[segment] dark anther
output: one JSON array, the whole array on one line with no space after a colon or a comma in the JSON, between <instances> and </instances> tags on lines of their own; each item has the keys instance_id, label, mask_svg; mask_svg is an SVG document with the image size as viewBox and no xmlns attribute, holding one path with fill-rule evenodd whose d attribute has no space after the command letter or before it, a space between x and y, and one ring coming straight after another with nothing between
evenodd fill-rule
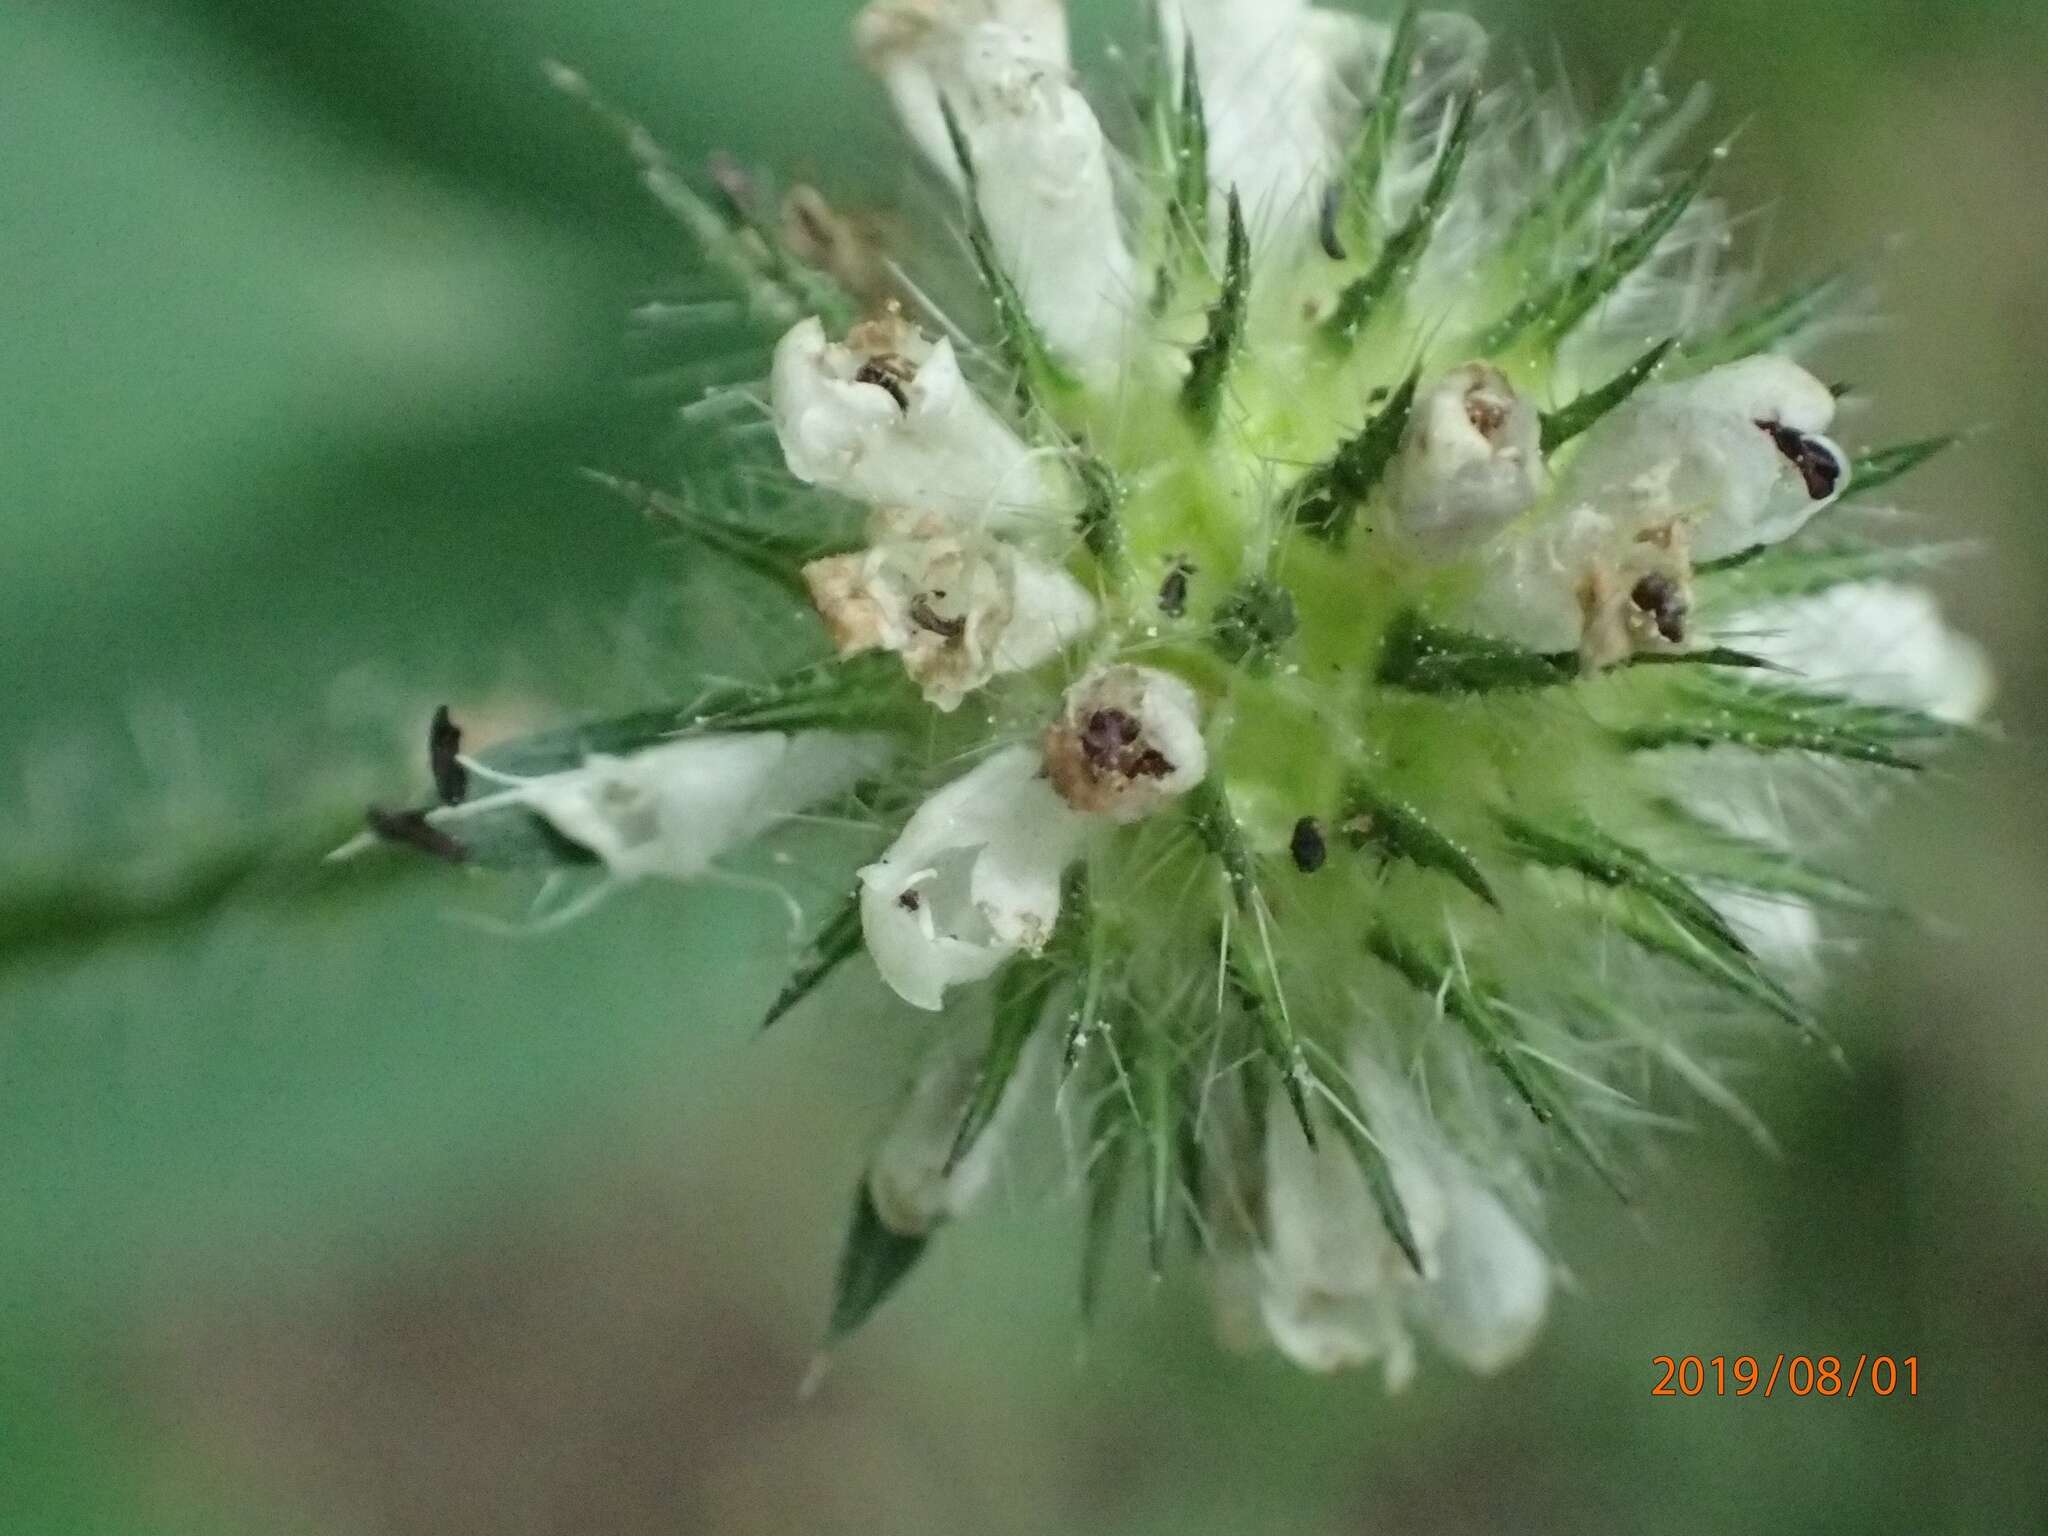
<instances>
[{"instance_id":1,"label":"dark anther","mask_svg":"<svg viewBox=\"0 0 2048 1536\"><path fill-rule=\"evenodd\" d=\"M1334 261L1345 260L1348 253L1342 241L1339 225L1345 192L1342 182L1333 182L1325 192L1320 206L1319 236L1322 249Z\"/></svg>"},{"instance_id":2,"label":"dark anther","mask_svg":"<svg viewBox=\"0 0 2048 1536\"><path fill-rule=\"evenodd\" d=\"M463 864L469 860L468 850L455 839L432 824L424 811L394 812L373 808L368 811L366 818L369 829L384 842L410 849L451 864Z\"/></svg>"},{"instance_id":3,"label":"dark anther","mask_svg":"<svg viewBox=\"0 0 2048 1536\"><path fill-rule=\"evenodd\" d=\"M1195 568L1183 560L1175 560L1159 590L1158 606L1163 615L1178 619L1185 613L1190 580Z\"/></svg>"},{"instance_id":4,"label":"dark anther","mask_svg":"<svg viewBox=\"0 0 2048 1536\"><path fill-rule=\"evenodd\" d=\"M435 712L429 731L429 762L436 791L442 804L451 806L460 804L468 797L469 775L459 759L463 733L453 721L449 709L444 705Z\"/></svg>"},{"instance_id":5,"label":"dark anther","mask_svg":"<svg viewBox=\"0 0 2048 1536\"><path fill-rule=\"evenodd\" d=\"M949 641L957 641L966 635L969 621L964 617L948 618L936 613L925 596L921 595L912 601L910 609L911 618L919 628L940 636Z\"/></svg>"},{"instance_id":6,"label":"dark anther","mask_svg":"<svg viewBox=\"0 0 2048 1536\"><path fill-rule=\"evenodd\" d=\"M1681 643L1686 639L1689 604L1680 586L1668 576L1653 573L1640 579L1631 591L1630 600L1637 609L1652 618L1660 635L1673 644Z\"/></svg>"},{"instance_id":7,"label":"dark anther","mask_svg":"<svg viewBox=\"0 0 2048 1536\"><path fill-rule=\"evenodd\" d=\"M1127 778L1163 779L1174 773L1174 764L1156 749L1147 749L1123 765L1123 771Z\"/></svg>"},{"instance_id":8,"label":"dark anther","mask_svg":"<svg viewBox=\"0 0 2048 1536\"><path fill-rule=\"evenodd\" d=\"M1327 844L1320 824L1313 817L1303 817L1295 824L1290 843L1290 852L1297 869L1306 874L1317 873L1324 865L1327 858Z\"/></svg>"},{"instance_id":9,"label":"dark anther","mask_svg":"<svg viewBox=\"0 0 2048 1536\"><path fill-rule=\"evenodd\" d=\"M1090 764L1099 769L1107 768L1140 738L1141 728L1135 717L1121 710L1105 709L1094 712L1086 721L1080 737L1082 749Z\"/></svg>"},{"instance_id":10,"label":"dark anther","mask_svg":"<svg viewBox=\"0 0 2048 1536\"><path fill-rule=\"evenodd\" d=\"M1834 494L1842 479L1843 466L1832 451L1820 441L1777 423L1759 422L1759 426L1770 436L1778 451L1801 472L1809 496L1815 500L1824 500Z\"/></svg>"},{"instance_id":11,"label":"dark anther","mask_svg":"<svg viewBox=\"0 0 2048 1536\"><path fill-rule=\"evenodd\" d=\"M891 396L901 410L907 412L910 407L908 388L915 376L914 366L906 359L893 354L872 357L862 365L855 375L855 382L881 388Z\"/></svg>"},{"instance_id":12,"label":"dark anther","mask_svg":"<svg viewBox=\"0 0 2048 1536\"><path fill-rule=\"evenodd\" d=\"M1467 393L1465 404L1467 417L1474 429L1490 442L1497 437L1507 424L1509 413L1507 408L1497 396L1482 389Z\"/></svg>"},{"instance_id":13,"label":"dark anther","mask_svg":"<svg viewBox=\"0 0 2048 1536\"><path fill-rule=\"evenodd\" d=\"M919 893L913 889L906 889L897 896L897 905L906 912L917 913L921 908L922 902Z\"/></svg>"}]
</instances>

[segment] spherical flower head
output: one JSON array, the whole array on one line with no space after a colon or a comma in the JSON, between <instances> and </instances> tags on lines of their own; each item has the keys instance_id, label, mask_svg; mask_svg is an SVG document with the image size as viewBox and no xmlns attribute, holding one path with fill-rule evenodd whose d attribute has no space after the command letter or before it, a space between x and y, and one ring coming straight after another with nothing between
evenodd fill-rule
<instances>
[{"instance_id":1,"label":"spherical flower head","mask_svg":"<svg viewBox=\"0 0 2048 1536\"><path fill-rule=\"evenodd\" d=\"M767 397L779 462L738 461L753 488L771 468L794 493L770 518L686 507L684 529L815 609L815 663L788 678L553 736L476 767L497 776L479 799L436 757L445 803L387 832L447 857L532 865L569 846L616 878L695 877L753 833L810 812L876 823L866 861L799 959L778 1019L842 968L868 972L928 1028L922 1066L880 1138L856 1197L830 1332L853 1331L990 1184L1000 1152L1039 1120L1062 1121L1086 1204L1091 1298L1127 1196L1155 1270L1185 1246L1209 1271L1227 1333L1317 1370L1374 1363L1399 1387L1430 1349L1477 1373L1505 1369L1535 1344L1555 1289L1541 1190L1568 1168L1625 1190L1659 1072L1763 1131L1711 1069L1768 1027L1822 1046L1823 934L1867 899L1827 866L1850 817L1966 733L1990 702L1989 672L1916 581L1930 562L1863 509L1939 442L1851 456L1836 440L1837 392L1803 360L1831 287L1748 309L1723 265L1734 221L1704 190L1719 151L1671 164L1690 124L1647 73L1601 122L1581 122L1566 95L1482 89L1483 38L1469 21L1408 10L1390 25L1298 0L1158 0L1163 43L1149 132L1120 158L1075 78L1055 0L876 0L856 29L921 158L952 196L980 308L944 315L909 297L967 286L907 271L895 303L852 294L744 210L723 224L666 170L648 177L762 315L781 318Z\"/></svg>"}]
</instances>

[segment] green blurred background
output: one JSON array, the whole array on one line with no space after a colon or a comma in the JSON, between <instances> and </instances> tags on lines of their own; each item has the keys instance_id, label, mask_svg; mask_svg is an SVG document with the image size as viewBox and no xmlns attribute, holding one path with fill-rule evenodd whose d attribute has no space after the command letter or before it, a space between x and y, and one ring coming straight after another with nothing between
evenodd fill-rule
<instances>
[{"instance_id":1,"label":"green blurred background","mask_svg":"<svg viewBox=\"0 0 2048 1536\"><path fill-rule=\"evenodd\" d=\"M1092 1335L1073 1314L1074 1227L1049 1168L1023 1173L800 1402L851 1181L915 1039L849 988L763 1043L751 1031L787 947L781 907L750 890L642 891L557 936L508 940L454 919L503 902L433 877L302 912L248 909L92 946L47 942L0 970L0 1532L560 1533L2014 1531L2048 1528L2048 1075L2042 636L2048 215L2048 9L2030 2L1502 0L1478 8L1516 54L1562 60L1590 96L1678 35L1673 73L1716 82L1720 125L1747 124L1725 182L1781 279L1880 253L1891 324L1829 358L1880 403L1851 430L1858 443L1982 423L1990 432L1910 485L1930 531L1989 543L1946 596L1999 658L2004 737L1885 813L1874 859L1929 923L1870 930L1830 1008L1855 1062L1847 1078L1787 1051L1747 1086L1785 1145L1777 1162L1714 1124L1669 1144L1636 1213L1576 1185L1559 1193L1556 1227L1574 1282L1536 1355L1494 1383L1433 1370L1404 1397L1219 1352L1194 1283L1124 1276ZM729 620L713 589L571 471L642 460L667 407L624 340L623 311L682 262L609 138L540 83L540 58L570 59L687 159L721 147L878 203L907 185L888 119L843 41L854 0L37 1L0 9L0 743L12 860L45 863L264 819L295 796L368 792L431 702L531 711L604 666L612 629L653 613L675 643L632 664L675 668ZM1653 1401L1653 1354L1917 1354L1917 1400ZM1076 0L1085 55L1138 34L1121 0Z\"/></svg>"}]
</instances>

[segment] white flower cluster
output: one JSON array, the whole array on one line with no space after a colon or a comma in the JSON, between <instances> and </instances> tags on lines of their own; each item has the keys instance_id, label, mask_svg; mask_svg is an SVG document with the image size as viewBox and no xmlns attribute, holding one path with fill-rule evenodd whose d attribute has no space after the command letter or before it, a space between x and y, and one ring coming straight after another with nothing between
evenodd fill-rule
<instances>
[{"instance_id":1,"label":"white flower cluster","mask_svg":"<svg viewBox=\"0 0 2048 1536\"><path fill-rule=\"evenodd\" d=\"M1478 94L1484 35L1465 19L1428 12L1390 27L1298 0L1155 0L1165 64L1153 164L1122 166L1073 80L1062 0L872 0L856 32L920 156L957 191L1013 377L970 382L977 360L878 300L857 325L802 319L775 348L768 405L789 474L862 512L861 546L805 564L800 577L854 692L901 672L933 713L909 731L895 698L858 730L683 736L428 812L440 830L514 806L628 879L696 877L737 843L926 749L942 769L898 768L922 799L827 930L839 959L861 947L897 998L949 1018L869 1166L855 1232L880 1226L897 1262L983 1194L1068 996L1103 982L1114 1004L1068 1007L1069 1084L1110 1110L1089 1159L1145 1138L1155 1251L1168 1208L1199 1218L1225 1327L1318 1371L1378 1362L1394 1387L1413 1374L1418 1334L1476 1372L1502 1368L1529 1348L1554 1288L1521 1153L1570 1146L1606 1175L1635 1061L1759 1010L1805 1029L1827 883L1807 866L1795 801L1842 773L1917 766L1910 752L1986 709L1990 673L1923 592L1889 579L1844 580L1813 520L1887 474L1883 453L1853 460L1836 441L1837 393L1727 317L1726 213L1661 163L1686 120L1649 76L1607 130L1555 132L1559 106ZM1671 1006L1595 1040L1583 1024L1636 983ZM1091 951L1060 924L1086 863Z\"/></svg>"},{"instance_id":2,"label":"white flower cluster","mask_svg":"<svg viewBox=\"0 0 2048 1536\"><path fill-rule=\"evenodd\" d=\"M1419 1273L1392 1238L1354 1157L1336 1134L1323 1134L1314 1147L1278 1097L1268 1112L1262 1167L1263 1222L1249 1221L1242 1209L1220 1213L1220 1249L1212 1276L1224 1334L1247 1344L1261 1337L1306 1370L1329 1371L1379 1363L1391 1391L1407 1385L1416 1367L1410 1328L1421 1328L1448 1354L1479 1374L1496 1371L1518 1359L1533 1341L1547 1310L1552 1284L1551 1262L1493 1189L1433 1132L1419 1104L1389 1073L1360 1056L1352 1062L1352 1081L1379 1135L1422 1262Z\"/></svg>"}]
</instances>

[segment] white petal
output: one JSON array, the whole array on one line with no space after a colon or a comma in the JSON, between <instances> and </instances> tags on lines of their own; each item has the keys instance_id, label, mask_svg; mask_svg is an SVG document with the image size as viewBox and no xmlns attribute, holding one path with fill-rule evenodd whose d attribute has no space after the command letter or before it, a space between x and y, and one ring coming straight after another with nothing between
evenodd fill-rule
<instances>
[{"instance_id":1,"label":"white petal","mask_svg":"<svg viewBox=\"0 0 2048 1536\"><path fill-rule=\"evenodd\" d=\"M867 1184L878 1215L891 1230L906 1236L924 1236L945 1222L966 1215L990 1186L1043 1060L1046 1037L1043 1030L1033 1037L982 1135L951 1170L947 1168L960 1127L976 1090L990 1031L949 1028L921 1069L870 1165Z\"/></svg>"},{"instance_id":2,"label":"white petal","mask_svg":"<svg viewBox=\"0 0 2048 1536\"><path fill-rule=\"evenodd\" d=\"M996 23L1015 35L1020 54L1051 72L1063 74L1070 68L1068 28L1063 0L878 0L863 11L855 25L856 44L865 62L883 79L905 129L932 165L958 186L964 179L944 124L940 99L942 79L950 77L965 37L980 24Z\"/></svg>"},{"instance_id":3,"label":"white petal","mask_svg":"<svg viewBox=\"0 0 2048 1536\"><path fill-rule=\"evenodd\" d=\"M995 668L999 674L1034 670L1087 637L1097 626L1100 616L1097 602L1087 589L1062 567L1019 553L1013 558L1013 617L996 645Z\"/></svg>"},{"instance_id":4,"label":"white petal","mask_svg":"<svg viewBox=\"0 0 2048 1536\"><path fill-rule=\"evenodd\" d=\"M1419 1294L1415 1313L1443 1349L1474 1372L1492 1373L1520 1358L1533 1343L1546 1314L1552 1284L1549 1260L1496 1197L1469 1179L1448 1181L1446 1188L1448 1219L1436 1253L1437 1272Z\"/></svg>"},{"instance_id":5,"label":"white petal","mask_svg":"<svg viewBox=\"0 0 2048 1536\"><path fill-rule=\"evenodd\" d=\"M885 982L912 1005L936 1012L949 987L986 978L1019 952L1035 952L1050 940L1059 915L1063 873L1081 850L1089 823L1066 806L1040 774L1038 754L1025 746L999 752L925 802L881 861L861 871L863 929L868 948Z\"/></svg>"},{"instance_id":6,"label":"white petal","mask_svg":"<svg viewBox=\"0 0 2048 1536\"><path fill-rule=\"evenodd\" d=\"M914 344L905 359L915 368L900 401L883 384L858 381L862 368L874 359L854 346L831 343L817 320L805 320L790 331L776 349L772 379L774 420L789 469L796 478L877 507L908 507L944 513L963 524L996 528L1044 526L1071 516L1072 499L1054 466L1026 446L977 396L962 375L951 341Z\"/></svg>"},{"instance_id":7,"label":"white petal","mask_svg":"<svg viewBox=\"0 0 2048 1536\"><path fill-rule=\"evenodd\" d=\"M1495 1195L1483 1186L1467 1163L1446 1144L1406 1085L1359 1051L1350 1063L1353 1080L1404 1204L1426 1267L1421 1278L1406 1268L1400 1272L1407 1312L1450 1354L1474 1371L1491 1372L1519 1358L1533 1341L1546 1312L1551 1286L1550 1261Z\"/></svg>"},{"instance_id":8,"label":"white petal","mask_svg":"<svg viewBox=\"0 0 2048 1536\"><path fill-rule=\"evenodd\" d=\"M1199 785L1207 776L1208 760L1199 699L1190 686L1169 672L1129 665L1114 665L1091 672L1069 689L1061 717L1045 734L1045 769L1057 791L1074 809L1128 823L1143 819Z\"/></svg>"},{"instance_id":9,"label":"white petal","mask_svg":"<svg viewBox=\"0 0 2048 1536\"><path fill-rule=\"evenodd\" d=\"M1826 433L1833 423L1837 405L1833 392L1810 373L1787 359L1772 355L1761 355L1715 368L1683 387L1688 398L1698 406L1736 415L1753 422L1774 422L1808 434Z\"/></svg>"},{"instance_id":10,"label":"white petal","mask_svg":"<svg viewBox=\"0 0 2048 1536\"><path fill-rule=\"evenodd\" d=\"M1482 363L1455 369L1417 402L1394 469L1392 496L1395 531L1428 554L1440 558L1460 552L1499 531L1534 506L1545 487L1541 418L1533 404L1516 393L1504 374Z\"/></svg>"},{"instance_id":11,"label":"white petal","mask_svg":"<svg viewBox=\"0 0 2048 1536\"><path fill-rule=\"evenodd\" d=\"M964 188L940 112L941 97L952 104L977 176L979 202L998 260L1051 349L1092 380L1107 380L1124 354L1137 286L1137 271L1121 228L1106 144L1095 114L1068 80L1063 31L1027 14L1021 27L1002 20L974 20L992 7L948 4L876 6L863 21L863 33L894 45L868 48L870 61L883 73L913 139ZM892 20L913 9L924 19L909 29Z\"/></svg>"},{"instance_id":12,"label":"white petal","mask_svg":"<svg viewBox=\"0 0 2048 1536\"><path fill-rule=\"evenodd\" d=\"M1717 889L1706 892L1712 907L1731 927L1757 957L1778 973L1789 973L1812 982L1820 948L1821 932L1818 916L1811 905L1796 897L1779 894Z\"/></svg>"},{"instance_id":13,"label":"white petal","mask_svg":"<svg viewBox=\"0 0 2048 1536\"><path fill-rule=\"evenodd\" d=\"M1934 597L1923 589L1892 583L1875 582L1844 586L1810 597L1769 605L1747 612L1729 626L1732 640L1766 659L1795 671L1824 688L1868 702L1918 709L1958 724L1981 720L1996 691L1990 665L1980 646L1946 626Z\"/></svg>"},{"instance_id":14,"label":"white petal","mask_svg":"<svg viewBox=\"0 0 2048 1536\"><path fill-rule=\"evenodd\" d=\"M1269 1111L1265 1151L1267 1236L1260 1269L1259 1314L1276 1348L1303 1368L1326 1373L1384 1360L1391 1384L1398 1385L1413 1369L1413 1350L1401 1317L1400 1290L1408 1262L1388 1233L1356 1160L1336 1134L1326 1134L1311 1148L1284 1097L1276 1094Z\"/></svg>"},{"instance_id":15,"label":"white petal","mask_svg":"<svg viewBox=\"0 0 2048 1536\"><path fill-rule=\"evenodd\" d=\"M616 878L689 880L703 873L717 857L762 833L792 814L851 787L886 762L890 749L881 738L814 732L794 736L772 733L691 737L624 757L593 756L579 769L523 782L508 791L440 813L436 821L453 822L510 801L531 808L564 837L595 854Z\"/></svg>"},{"instance_id":16,"label":"white petal","mask_svg":"<svg viewBox=\"0 0 2048 1536\"><path fill-rule=\"evenodd\" d=\"M1113 377L1127 346L1139 286L1136 266L1122 233L1105 140L1091 107L1065 80L1011 45L1016 34L988 26L976 32L962 53L959 110L979 180L980 204L999 261L1050 348L1096 383Z\"/></svg>"},{"instance_id":17,"label":"white petal","mask_svg":"<svg viewBox=\"0 0 2048 1536\"><path fill-rule=\"evenodd\" d=\"M1164 45L1178 77L1191 31L1207 118L1212 183L1220 195L1237 189L1258 243L1301 242L1312 232L1324 191L1339 170L1360 119L1360 93L1373 79L1390 41L1389 29L1343 12L1313 9L1303 0L1159 0Z\"/></svg>"},{"instance_id":18,"label":"white petal","mask_svg":"<svg viewBox=\"0 0 2048 1536\"><path fill-rule=\"evenodd\" d=\"M1834 498L1810 493L1807 480L1766 428L1774 424L1802 434L1846 468L1846 457L1820 434L1833 415L1834 401L1824 385L1783 359L1756 359L1709 372L1697 380L1645 390L1589 433L1560 494L1565 500L1594 507L1613 522L1620 538L1680 520L1688 526L1694 558L1707 562L1791 537Z\"/></svg>"},{"instance_id":19,"label":"white petal","mask_svg":"<svg viewBox=\"0 0 2048 1536\"><path fill-rule=\"evenodd\" d=\"M1035 669L1090 632L1098 621L1097 603L1065 570L983 536L942 532L933 536L887 537L865 552L812 562L802 574L842 657L882 648L900 656L928 703L948 713L997 676ZM885 534L892 519L877 520Z\"/></svg>"},{"instance_id":20,"label":"white petal","mask_svg":"<svg viewBox=\"0 0 2048 1536\"><path fill-rule=\"evenodd\" d=\"M1572 504L1547 514L1538 522L1515 527L1486 545L1481 555L1478 580L1463 619L1475 628L1531 649L1552 653L1578 647L1585 621L1579 592L1588 572L1616 540L1613 524L1590 505Z\"/></svg>"}]
</instances>

